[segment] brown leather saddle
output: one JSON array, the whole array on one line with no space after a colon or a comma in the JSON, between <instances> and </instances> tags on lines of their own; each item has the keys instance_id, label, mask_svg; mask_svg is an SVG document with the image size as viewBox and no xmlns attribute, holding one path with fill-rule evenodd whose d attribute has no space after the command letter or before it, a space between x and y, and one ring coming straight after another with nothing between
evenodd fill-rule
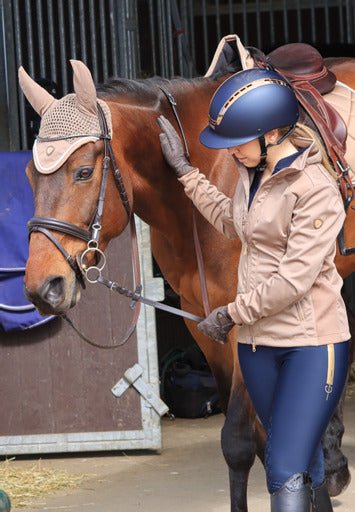
<instances>
[{"instance_id":1,"label":"brown leather saddle","mask_svg":"<svg viewBox=\"0 0 355 512\"><path fill-rule=\"evenodd\" d=\"M310 82L312 86L316 88L322 95L331 92L334 88L336 81L335 74L325 66L323 58L317 49L307 44L301 43L294 43L284 45L269 53L267 57L271 62L277 68L292 81L306 80Z\"/></svg>"},{"instance_id":2,"label":"brown leather saddle","mask_svg":"<svg viewBox=\"0 0 355 512\"><path fill-rule=\"evenodd\" d=\"M285 76L299 92L307 103L321 115L324 119L331 132L335 137L340 146L343 153L345 153L346 149L347 128L343 119L334 108L321 97L321 96L330 92L334 89L336 82L336 77L332 71L327 68L321 55L315 48L307 44L301 43L292 43L280 47L268 54L267 60ZM310 114L312 117L312 110Z\"/></svg>"},{"instance_id":3,"label":"brown leather saddle","mask_svg":"<svg viewBox=\"0 0 355 512\"><path fill-rule=\"evenodd\" d=\"M266 55L261 50L251 47L244 47L236 33L224 37L220 42L213 60L205 76L210 76L223 72L234 72L256 66L272 68L281 73L291 84L301 106L301 121L312 126L319 134L324 144L330 160L338 176L337 180L343 197L345 209L349 206L353 196L353 187L349 174L350 168L344 157L346 150L347 126L342 118L323 96L332 91L336 83L336 76L327 68L321 55L316 48L304 43L291 43L280 47Z\"/></svg>"},{"instance_id":4,"label":"brown leather saddle","mask_svg":"<svg viewBox=\"0 0 355 512\"><path fill-rule=\"evenodd\" d=\"M350 168L344 157L346 150L347 127L343 119L333 107L321 96L334 90L336 79L335 75L327 68L321 55L314 47L303 43L291 43L278 48L265 56L260 50L253 48L249 49L256 65L261 67L270 66L279 72L289 80L304 111L320 134L334 168L338 175L338 181L346 210L352 199L353 195L353 187L349 174Z\"/></svg>"}]
</instances>

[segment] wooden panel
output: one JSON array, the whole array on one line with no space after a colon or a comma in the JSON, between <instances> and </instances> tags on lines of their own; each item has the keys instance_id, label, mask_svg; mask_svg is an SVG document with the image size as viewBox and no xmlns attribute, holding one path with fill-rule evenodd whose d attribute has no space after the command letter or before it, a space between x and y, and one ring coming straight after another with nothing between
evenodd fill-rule
<instances>
[{"instance_id":1,"label":"wooden panel","mask_svg":"<svg viewBox=\"0 0 355 512\"><path fill-rule=\"evenodd\" d=\"M125 370L137 362L137 341L135 333L122 347L106 350L93 347L85 343L63 319L59 318L33 330L0 334L0 387L2 406L0 418L0 436L9 436L39 434L140 430L142 426L139 394L133 389L129 389L119 400L112 395L111 388L122 376ZM113 293L101 285L88 285L79 304L68 315L85 335L101 344L117 344L124 336L132 317L128 299ZM105 275L128 287L132 287L132 278L129 235L127 230L120 238L112 243L108 251L108 264Z\"/></svg>"}]
</instances>

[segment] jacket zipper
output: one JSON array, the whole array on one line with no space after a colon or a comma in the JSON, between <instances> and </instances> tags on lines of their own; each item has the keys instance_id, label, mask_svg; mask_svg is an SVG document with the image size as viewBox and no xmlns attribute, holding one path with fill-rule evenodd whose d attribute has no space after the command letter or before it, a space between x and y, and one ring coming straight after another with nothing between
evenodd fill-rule
<instances>
[{"instance_id":1,"label":"jacket zipper","mask_svg":"<svg viewBox=\"0 0 355 512\"><path fill-rule=\"evenodd\" d=\"M246 229L247 219L247 215L250 215L244 213L242 219L242 230L244 237L242 250L244 255L246 256L248 252L248 246ZM246 277L247 281L245 289L249 292L249 262L247 258L247 260ZM254 336L252 336L252 351L256 353L256 344Z\"/></svg>"},{"instance_id":2,"label":"jacket zipper","mask_svg":"<svg viewBox=\"0 0 355 512\"><path fill-rule=\"evenodd\" d=\"M256 192L251 205L247 213L247 216L244 212L242 219L242 231L244 235L244 238L247 239L247 236L245 228L246 223L246 219L250 214L250 210L253 206L255 204L255 200L256 196L260 193L260 189L264 187L267 182L275 176L276 175L271 175L266 181L259 186ZM252 352L254 352L255 353L257 349L255 339L253 335L252 338ZM243 250L244 254L246 254L248 249L247 248L248 244L245 244L245 242L243 242ZM247 260L247 278L249 277L249 273L248 262ZM296 308L300 311L300 307Z\"/></svg>"}]
</instances>

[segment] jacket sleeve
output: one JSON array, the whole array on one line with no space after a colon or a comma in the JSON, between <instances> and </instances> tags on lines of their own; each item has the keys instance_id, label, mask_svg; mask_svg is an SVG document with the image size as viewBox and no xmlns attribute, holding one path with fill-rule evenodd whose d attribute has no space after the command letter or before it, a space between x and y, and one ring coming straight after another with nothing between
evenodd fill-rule
<instances>
[{"instance_id":1,"label":"jacket sleeve","mask_svg":"<svg viewBox=\"0 0 355 512\"><path fill-rule=\"evenodd\" d=\"M318 185L310 190L297 200L293 212L286 251L280 262L277 273L273 273L266 281L258 284L255 289L243 294L238 294L235 301L228 305L228 312L236 322L251 325L261 318L273 315L299 300L310 290L321 270L326 258L335 255L335 248L336 238L346 217L340 196L328 185Z\"/></svg>"},{"instance_id":2,"label":"jacket sleeve","mask_svg":"<svg viewBox=\"0 0 355 512\"><path fill-rule=\"evenodd\" d=\"M178 179L183 185L186 194L192 201L201 214L221 233L230 239L238 237L233 221L233 200L218 190L198 169L195 169L184 176Z\"/></svg>"}]
</instances>

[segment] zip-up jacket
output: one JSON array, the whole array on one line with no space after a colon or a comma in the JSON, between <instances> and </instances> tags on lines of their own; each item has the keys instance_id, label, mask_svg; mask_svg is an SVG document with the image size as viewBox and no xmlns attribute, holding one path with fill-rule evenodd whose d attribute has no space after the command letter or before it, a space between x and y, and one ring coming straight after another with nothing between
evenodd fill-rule
<instances>
[{"instance_id":1,"label":"zip-up jacket","mask_svg":"<svg viewBox=\"0 0 355 512\"><path fill-rule=\"evenodd\" d=\"M228 304L228 311L238 326L238 342L280 347L287 346L319 345L347 341L350 337L345 306L340 293L342 280L335 267L336 238L345 219L343 203L335 181L321 164L321 153L310 140L298 139L296 145L307 148L292 163L290 167L283 168L268 178L259 186L248 210L250 186L253 176L242 164L238 164L240 176L233 199L221 193L197 168L180 178L187 195L203 215L216 229L229 238L239 237L243 243L239 262L237 295L234 302Z\"/></svg>"}]
</instances>

